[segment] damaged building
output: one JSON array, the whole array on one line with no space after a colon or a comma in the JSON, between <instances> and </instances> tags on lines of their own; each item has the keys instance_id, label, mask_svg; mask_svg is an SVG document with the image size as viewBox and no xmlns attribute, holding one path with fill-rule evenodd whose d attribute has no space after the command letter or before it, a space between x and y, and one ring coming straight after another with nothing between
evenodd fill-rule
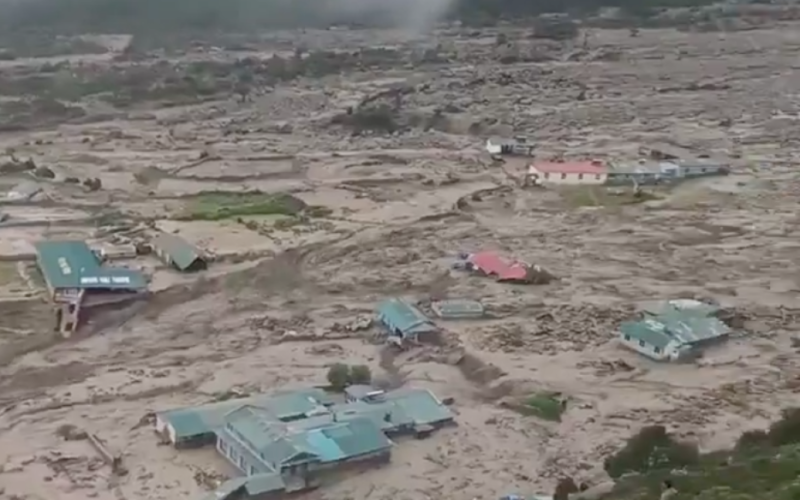
<instances>
[{"instance_id":1,"label":"damaged building","mask_svg":"<svg viewBox=\"0 0 800 500\"><path fill-rule=\"evenodd\" d=\"M100 257L83 241L51 241L38 242L34 244L38 266L46 283L49 297L55 308L56 329L66 337L75 332L93 308L121 303L140 298L147 293L147 283L143 274L139 271L118 267L107 267L102 265Z\"/></svg>"},{"instance_id":2,"label":"damaged building","mask_svg":"<svg viewBox=\"0 0 800 500\"><path fill-rule=\"evenodd\" d=\"M320 389L307 389L260 395L199 406L166 411L156 414L156 432L165 440L178 447L212 445L242 475L223 483L210 499L250 499L273 498L319 486L329 477L353 466L379 466L390 463L393 445L392 436L407 434L423 437L442 426L454 423L454 418L449 409L428 390L412 389L385 392L375 388L364 386L349 394L345 401L337 401Z\"/></svg>"},{"instance_id":3,"label":"damaged building","mask_svg":"<svg viewBox=\"0 0 800 500\"><path fill-rule=\"evenodd\" d=\"M718 310L717 306L690 299L678 299L647 306L638 321L623 322L619 329L619 343L651 359L658 361L680 361L694 359L702 355L705 348L719 343L727 339L733 330L716 316Z\"/></svg>"}]
</instances>

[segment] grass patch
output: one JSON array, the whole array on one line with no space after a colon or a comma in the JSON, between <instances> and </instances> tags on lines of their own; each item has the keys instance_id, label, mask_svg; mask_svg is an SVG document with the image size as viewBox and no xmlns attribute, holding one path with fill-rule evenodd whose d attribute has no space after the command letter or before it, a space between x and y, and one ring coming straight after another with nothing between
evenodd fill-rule
<instances>
[{"instance_id":1,"label":"grass patch","mask_svg":"<svg viewBox=\"0 0 800 500\"><path fill-rule=\"evenodd\" d=\"M214 192L207 192L194 197L181 212L174 219L188 221L195 220L216 221L238 217L279 215L292 216L299 214L306 208L306 204L301 200L288 194L270 194L258 192L240 193Z\"/></svg>"},{"instance_id":2,"label":"grass patch","mask_svg":"<svg viewBox=\"0 0 800 500\"><path fill-rule=\"evenodd\" d=\"M656 471L645 475L625 478L618 483L614 491L605 498L619 500L660 500L662 481L669 478L677 492L670 500L790 500L800 498L800 448L796 445L772 449L770 453L753 456L716 456L714 461L708 456L702 458L699 464L685 469L678 475L669 470Z\"/></svg>"},{"instance_id":3,"label":"grass patch","mask_svg":"<svg viewBox=\"0 0 800 500\"><path fill-rule=\"evenodd\" d=\"M559 422L565 409L564 401L559 393L544 392L535 394L521 401L516 409L521 413L527 415L535 416L544 420Z\"/></svg>"},{"instance_id":4,"label":"grass patch","mask_svg":"<svg viewBox=\"0 0 800 500\"><path fill-rule=\"evenodd\" d=\"M616 207L637 204L648 201L660 199L660 196L650 190L642 190L638 196L634 195L632 188L627 187L583 186L566 187L559 190L563 200L572 208L589 207Z\"/></svg>"}]
</instances>

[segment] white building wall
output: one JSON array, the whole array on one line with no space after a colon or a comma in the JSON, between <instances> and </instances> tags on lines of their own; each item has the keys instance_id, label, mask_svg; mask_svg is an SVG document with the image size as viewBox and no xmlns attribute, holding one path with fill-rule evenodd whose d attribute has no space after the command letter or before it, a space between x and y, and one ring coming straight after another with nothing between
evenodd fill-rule
<instances>
[{"instance_id":1,"label":"white building wall","mask_svg":"<svg viewBox=\"0 0 800 500\"><path fill-rule=\"evenodd\" d=\"M621 344L651 359L658 361L673 361L679 358L678 346L673 342L667 345L665 349L657 353L652 345L646 344L643 347L637 339L626 339L624 334L620 334L618 339Z\"/></svg>"},{"instance_id":2,"label":"white building wall","mask_svg":"<svg viewBox=\"0 0 800 500\"><path fill-rule=\"evenodd\" d=\"M581 185L600 185L605 183L608 177L606 173L598 174L550 173L540 173L535 167L531 166L528 172L529 176L538 176L539 183L546 184Z\"/></svg>"},{"instance_id":3,"label":"white building wall","mask_svg":"<svg viewBox=\"0 0 800 500\"><path fill-rule=\"evenodd\" d=\"M495 143L490 140L487 140L485 145L486 151L490 153L490 154L497 155L501 154L502 150L502 148L500 144Z\"/></svg>"}]
</instances>

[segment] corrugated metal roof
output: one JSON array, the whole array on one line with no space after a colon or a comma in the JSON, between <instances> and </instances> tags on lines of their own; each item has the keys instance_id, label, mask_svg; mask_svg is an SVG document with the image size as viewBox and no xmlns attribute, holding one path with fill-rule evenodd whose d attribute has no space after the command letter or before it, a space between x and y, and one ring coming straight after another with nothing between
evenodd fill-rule
<instances>
[{"instance_id":1,"label":"corrugated metal roof","mask_svg":"<svg viewBox=\"0 0 800 500\"><path fill-rule=\"evenodd\" d=\"M528 279L528 266L520 261L508 262L496 252L492 251L485 251L472 254L468 257L469 262L486 274L496 276L498 280L505 281L524 281Z\"/></svg>"},{"instance_id":2,"label":"corrugated metal roof","mask_svg":"<svg viewBox=\"0 0 800 500\"><path fill-rule=\"evenodd\" d=\"M663 324L672 337L676 339L680 344L690 344L710 340L728 335L731 331L729 327L717 318L711 317L705 317L694 315L675 312L658 316L657 320Z\"/></svg>"},{"instance_id":3,"label":"corrugated metal roof","mask_svg":"<svg viewBox=\"0 0 800 500\"><path fill-rule=\"evenodd\" d=\"M674 310L655 316L647 316L643 320L635 322L624 322L620 327L620 331L634 339L643 341L654 347L663 348L672 341L679 345L688 345L702 342L725 336L731 333L731 328L717 318L704 315L701 308L694 312L690 309L685 311L678 311Z\"/></svg>"},{"instance_id":4,"label":"corrugated metal roof","mask_svg":"<svg viewBox=\"0 0 800 500\"><path fill-rule=\"evenodd\" d=\"M347 456L337 443L327 435L323 429L316 429L308 432L306 438L310 446L314 448L320 458L324 462L331 462L341 460Z\"/></svg>"},{"instance_id":5,"label":"corrugated metal roof","mask_svg":"<svg viewBox=\"0 0 800 500\"><path fill-rule=\"evenodd\" d=\"M180 439L211 433L224 422L227 414L242 407L249 406L255 407L268 414L277 420L294 417L300 414L312 413L319 410L321 405L329 404L333 401L330 396L320 389L311 388L292 391L287 391L270 394L262 394L244 398L240 398L191 407L174 409L158 413L160 418L171 425Z\"/></svg>"},{"instance_id":6,"label":"corrugated metal roof","mask_svg":"<svg viewBox=\"0 0 800 500\"><path fill-rule=\"evenodd\" d=\"M396 413L400 416L400 412L408 417L413 421L415 425L432 425L450 421L454 419L452 412L427 389L412 389L408 390L401 390L388 392L386 396L387 401L393 403L397 409L392 414L393 421Z\"/></svg>"},{"instance_id":7,"label":"corrugated metal roof","mask_svg":"<svg viewBox=\"0 0 800 500\"><path fill-rule=\"evenodd\" d=\"M140 272L121 268L106 268L101 266L96 256L84 241L62 240L60 241L42 241L34 244L37 254L38 264L47 282L54 288L113 289L122 289L139 290L147 287L144 277Z\"/></svg>"},{"instance_id":8,"label":"corrugated metal roof","mask_svg":"<svg viewBox=\"0 0 800 500\"><path fill-rule=\"evenodd\" d=\"M486 313L484 307L480 302L466 299L453 299L434 302L431 306L432 309L437 316L447 319L474 318L481 317Z\"/></svg>"},{"instance_id":9,"label":"corrugated metal roof","mask_svg":"<svg viewBox=\"0 0 800 500\"><path fill-rule=\"evenodd\" d=\"M321 429L322 433L330 439L335 442L343 457L356 457L389 449L393 444L374 423L368 419L364 418L360 418L351 420L345 423Z\"/></svg>"},{"instance_id":10,"label":"corrugated metal roof","mask_svg":"<svg viewBox=\"0 0 800 500\"><path fill-rule=\"evenodd\" d=\"M205 256L199 249L181 237L173 234L161 233L152 239L152 245L169 256L170 263L178 269L184 271L192 267L198 261L205 263Z\"/></svg>"},{"instance_id":11,"label":"corrugated metal roof","mask_svg":"<svg viewBox=\"0 0 800 500\"><path fill-rule=\"evenodd\" d=\"M273 472L270 473L258 474L233 478L225 482L217 489L213 492L203 497L203 500L224 500L239 490L244 489L250 496L254 496L266 493L281 491L285 489L285 484L280 474Z\"/></svg>"},{"instance_id":12,"label":"corrugated metal roof","mask_svg":"<svg viewBox=\"0 0 800 500\"><path fill-rule=\"evenodd\" d=\"M245 487L249 495L253 496L265 493L284 490L285 488L285 484L279 473L270 473L268 474L259 474L248 477L246 482Z\"/></svg>"},{"instance_id":13,"label":"corrugated metal roof","mask_svg":"<svg viewBox=\"0 0 800 500\"><path fill-rule=\"evenodd\" d=\"M378 305L378 314L382 321L388 323L391 327L399 330L403 336L427 333L436 331L436 327L431 320L426 317L419 309L397 298L393 298L384 301Z\"/></svg>"},{"instance_id":14,"label":"corrugated metal roof","mask_svg":"<svg viewBox=\"0 0 800 500\"><path fill-rule=\"evenodd\" d=\"M648 345L656 348L663 349L673 340L666 330L663 324L652 319L646 319L642 321L635 321L623 322L619 328L622 334L628 336L635 341L642 341Z\"/></svg>"}]
</instances>

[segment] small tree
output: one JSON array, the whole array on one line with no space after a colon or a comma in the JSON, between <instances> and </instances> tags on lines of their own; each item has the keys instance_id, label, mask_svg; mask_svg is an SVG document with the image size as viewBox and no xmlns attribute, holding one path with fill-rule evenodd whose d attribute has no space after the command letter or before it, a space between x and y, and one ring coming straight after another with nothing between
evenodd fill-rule
<instances>
[{"instance_id":1,"label":"small tree","mask_svg":"<svg viewBox=\"0 0 800 500\"><path fill-rule=\"evenodd\" d=\"M367 385L371 383L372 379L371 371L368 366L364 365L356 365L351 367L349 375L349 382L352 384L363 384Z\"/></svg>"},{"instance_id":2,"label":"small tree","mask_svg":"<svg viewBox=\"0 0 800 500\"><path fill-rule=\"evenodd\" d=\"M648 426L629 439L625 446L619 451L605 460L604 468L611 478L617 478L626 473L632 472L645 473L649 471L663 469L680 468L695 464L699 461L699 449L694 445L680 442L671 437L663 426Z\"/></svg>"},{"instance_id":3,"label":"small tree","mask_svg":"<svg viewBox=\"0 0 800 500\"><path fill-rule=\"evenodd\" d=\"M343 391L350 381L350 369L348 365L341 363L335 363L328 369L327 380L332 388L337 391Z\"/></svg>"},{"instance_id":4,"label":"small tree","mask_svg":"<svg viewBox=\"0 0 800 500\"><path fill-rule=\"evenodd\" d=\"M751 430L743 433L736 442L735 449L736 453L745 454L758 452L767 448L770 446L770 437L766 431L760 430Z\"/></svg>"},{"instance_id":5,"label":"small tree","mask_svg":"<svg viewBox=\"0 0 800 500\"><path fill-rule=\"evenodd\" d=\"M800 408L789 408L782 411L781 419L771 425L768 432L769 440L772 445L779 446L796 443L800 442Z\"/></svg>"}]
</instances>

